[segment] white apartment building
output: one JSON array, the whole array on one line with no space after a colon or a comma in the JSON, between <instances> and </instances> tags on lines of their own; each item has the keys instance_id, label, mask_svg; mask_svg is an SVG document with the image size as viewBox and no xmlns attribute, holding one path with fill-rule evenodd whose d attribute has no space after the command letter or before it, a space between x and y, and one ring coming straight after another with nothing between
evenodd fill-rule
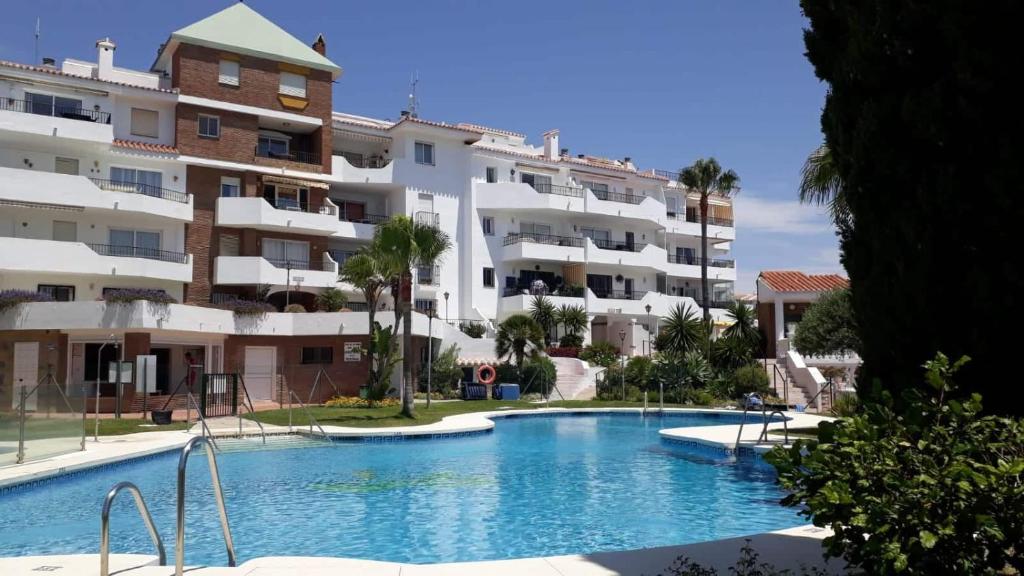
<instances>
[{"instance_id":1,"label":"white apartment building","mask_svg":"<svg viewBox=\"0 0 1024 576\"><path fill-rule=\"evenodd\" d=\"M414 297L417 310L435 310L439 319L482 322L491 330L508 315L528 311L533 292L547 293L556 304L584 305L591 323L586 339L618 342L621 329L628 332L627 346L637 353L654 330L652 324L679 303L699 309L700 258L708 258L714 315L730 300L737 270L729 255L735 235L731 199L713 198L709 223L709 254L701 254L697 199L663 171L638 169L631 159L612 160L568 153L554 129L530 145L523 134L471 124L428 121L405 112L393 121L331 111L331 86L342 70L327 58L323 36L309 47L240 2L171 34L149 72L115 67L116 42L106 38L96 43L96 63L69 59L30 65L0 61L0 290L43 292L56 302L22 304L0 313L0 402L49 364L70 387L106 381L101 366L114 357L101 344L114 341L121 356L158 355L163 394L184 374L186 358L203 364L207 372L240 371L257 397L270 397L281 378L307 379L315 356L350 393L362 383L367 365L342 353L343 345L365 342L368 326L360 295L337 278L344 259L372 240L376 224L399 213L436 225L450 234L454 249L434 268L415 271ZM349 292L351 312L238 316L215 306L227 298L253 298L266 287L279 310L286 301L311 306L316 294L333 286ZM163 306L106 304L103 292L122 288L160 289L179 303ZM464 338L454 327L436 321L428 335L443 341ZM418 314L414 328L417 348L425 345L429 322ZM390 323L390 311L376 317Z\"/></svg>"}]
</instances>

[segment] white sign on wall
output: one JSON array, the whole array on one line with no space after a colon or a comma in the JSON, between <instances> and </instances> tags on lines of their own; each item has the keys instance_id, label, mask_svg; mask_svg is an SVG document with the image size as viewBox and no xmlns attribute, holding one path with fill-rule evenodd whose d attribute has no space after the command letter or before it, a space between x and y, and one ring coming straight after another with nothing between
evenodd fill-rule
<instances>
[{"instance_id":1,"label":"white sign on wall","mask_svg":"<svg viewBox=\"0 0 1024 576\"><path fill-rule=\"evenodd\" d=\"M157 358L155 355L138 355L136 358L136 392L144 394L156 391Z\"/></svg>"},{"instance_id":2,"label":"white sign on wall","mask_svg":"<svg viewBox=\"0 0 1024 576\"><path fill-rule=\"evenodd\" d=\"M361 360L362 356L362 348L360 342L344 342L344 362L357 362Z\"/></svg>"}]
</instances>

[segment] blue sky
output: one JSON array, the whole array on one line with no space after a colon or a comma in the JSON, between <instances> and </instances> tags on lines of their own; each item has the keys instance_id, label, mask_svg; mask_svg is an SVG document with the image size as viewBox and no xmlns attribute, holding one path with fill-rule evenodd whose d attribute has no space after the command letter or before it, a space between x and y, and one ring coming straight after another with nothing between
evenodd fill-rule
<instances>
[{"instance_id":1,"label":"blue sky","mask_svg":"<svg viewBox=\"0 0 1024 576\"><path fill-rule=\"evenodd\" d=\"M633 0L401 1L249 0L248 4L305 42L324 32L330 57L345 70L334 90L334 110L393 119L406 104L410 74L419 71L420 116L431 119L472 122L526 133L534 144L547 129L560 128L562 146L581 153L620 158L630 155L641 168L677 169L699 157L714 156L741 176L742 190L736 202L738 228L734 251L740 271L736 292L750 292L758 270L788 268L817 272L840 270L835 236L821 209L796 204L796 188L803 159L820 141L819 115L825 92L805 58L801 32L805 24L796 0ZM33 34L37 15L43 18L39 55L95 60L94 41L106 35L117 41L116 65L147 70L168 33L229 5L230 1L39 0L8 3L0 27L0 58L30 63L33 58Z\"/></svg>"}]
</instances>

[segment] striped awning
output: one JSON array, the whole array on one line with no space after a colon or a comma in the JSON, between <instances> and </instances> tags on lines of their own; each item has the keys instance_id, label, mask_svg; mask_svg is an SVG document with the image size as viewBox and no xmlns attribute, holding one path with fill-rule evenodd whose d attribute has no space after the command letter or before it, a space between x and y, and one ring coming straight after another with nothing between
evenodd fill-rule
<instances>
[{"instance_id":1,"label":"striped awning","mask_svg":"<svg viewBox=\"0 0 1024 576\"><path fill-rule=\"evenodd\" d=\"M283 184L309 188L325 189L329 189L329 184L322 182L293 178L271 175L263 175L262 180L264 183Z\"/></svg>"}]
</instances>

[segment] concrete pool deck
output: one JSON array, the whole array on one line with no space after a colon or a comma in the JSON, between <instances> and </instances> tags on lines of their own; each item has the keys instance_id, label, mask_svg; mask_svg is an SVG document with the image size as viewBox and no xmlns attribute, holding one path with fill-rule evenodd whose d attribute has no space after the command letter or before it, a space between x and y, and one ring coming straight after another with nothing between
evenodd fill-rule
<instances>
[{"instance_id":1,"label":"concrete pool deck","mask_svg":"<svg viewBox=\"0 0 1024 576\"><path fill-rule=\"evenodd\" d=\"M680 546L542 558L420 565L340 558L269 557L252 559L235 568L217 567L198 567L187 572L193 576L235 575L288 576L347 573L362 575L419 576L473 574L526 574L542 576L654 575L665 570L681 554L723 570L734 564L745 538L735 538ZM198 425L190 431L158 431L103 437L97 442L87 440L87 449L20 465L0 467L0 489L149 455L176 450L198 433ZM449 416L438 422L420 426L381 428L324 427L325 433L338 438L370 437L379 441L398 441L409 436L447 437L486 431L495 427L493 417L575 413L642 413L640 408L597 408L575 409L553 408L529 410L500 410ZM822 565L820 539L828 535L823 529L807 526L749 536L762 561L772 562L782 569ZM98 574L98 554L0 558L0 574L29 576L43 571L80 575ZM659 431L663 438L673 441L698 444L729 452L733 451L740 425L727 424L718 426L669 428ZM155 562L155 557L117 554L117 573L144 576L173 574L173 568L155 566L131 567ZM761 453L782 442L781 435L774 444L757 443L763 426L760 414L749 415L739 446ZM212 434L219 436L238 436L238 418L224 418L211 421ZM790 427L814 426L825 418L800 413L786 413ZM732 410L666 409L666 413L738 413ZM267 435L288 435L289 427L264 425ZM259 433L256 425L245 423L242 434ZM292 434L308 434L308 426L295 427ZM840 574L841 564L833 562L826 566ZM781 421L769 425L769 430L783 429Z\"/></svg>"}]
</instances>

